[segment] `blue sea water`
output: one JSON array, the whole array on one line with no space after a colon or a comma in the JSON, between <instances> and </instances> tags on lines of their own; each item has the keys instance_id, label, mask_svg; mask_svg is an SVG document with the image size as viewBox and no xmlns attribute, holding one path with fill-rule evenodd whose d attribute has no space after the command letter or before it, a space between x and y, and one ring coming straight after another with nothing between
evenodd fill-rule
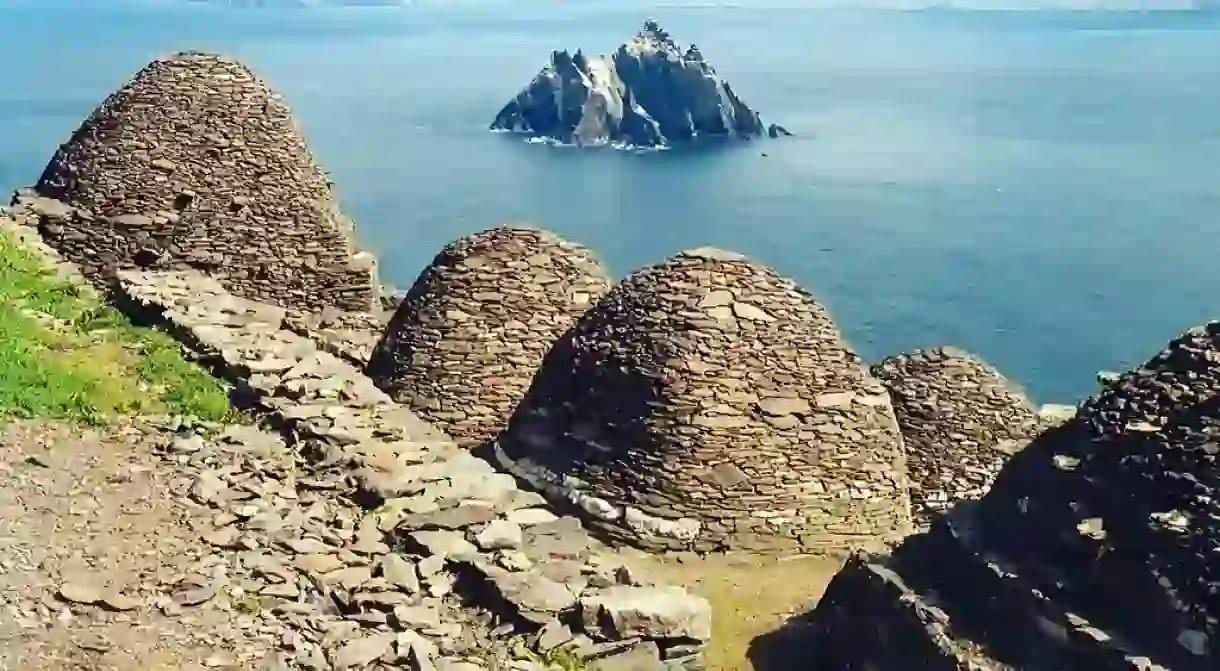
<instances>
[{"instance_id":1,"label":"blue sea water","mask_svg":"<svg viewBox=\"0 0 1220 671\"><path fill-rule=\"evenodd\" d=\"M287 96L366 244L380 256L386 279L405 288L444 242L505 221L533 221L594 248L618 276L687 247L711 244L747 253L796 279L827 303L850 341L869 360L916 346L952 343L979 353L1043 401L1072 401L1093 392L1095 371L1139 364L1180 331L1220 313L1220 16L1201 13L978 12L876 12L765 8L682 8L633 3L522 2L409 7L239 8L181 2L9 2L0 1L0 190L32 183L55 148L103 97L157 54L188 48L226 51L243 58ZM651 14L682 42L694 42L750 104L800 137L712 150L641 155L537 146L485 131L496 110L532 77L554 47L613 50Z\"/></svg>"}]
</instances>

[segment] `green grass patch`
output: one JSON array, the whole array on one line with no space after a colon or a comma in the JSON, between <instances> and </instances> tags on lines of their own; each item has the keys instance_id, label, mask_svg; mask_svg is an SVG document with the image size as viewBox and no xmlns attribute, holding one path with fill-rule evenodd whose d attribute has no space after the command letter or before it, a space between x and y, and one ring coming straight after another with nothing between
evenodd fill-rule
<instances>
[{"instance_id":1,"label":"green grass patch","mask_svg":"<svg viewBox=\"0 0 1220 671\"><path fill-rule=\"evenodd\" d=\"M163 413L191 416L206 421L225 421L232 417L224 385L186 357L183 348L164 332L132 325L125 317L97 299L83 295L77 286L58 278L44 267L39 258L11 233L0 230L0 416L73 420L96 425L114 416L144 413Z\"/></svg>"}]
</instances>

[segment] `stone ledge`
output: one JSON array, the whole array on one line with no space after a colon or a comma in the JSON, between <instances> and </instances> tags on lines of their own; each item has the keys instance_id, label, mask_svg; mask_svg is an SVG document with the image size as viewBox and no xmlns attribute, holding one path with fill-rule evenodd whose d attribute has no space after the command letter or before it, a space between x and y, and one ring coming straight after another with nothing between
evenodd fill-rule
<instances>
[{"instance_id":1,"label":"stone ledge","mask_svg":"<svg viewBox=\"0 0 1220 671\"><path fill-rule=\"evenodd\" d=\"M613 522L620 521L634 533L644 538L665 539L686 545L691 545L698 534L701 525L697 520L686 518L674 520L657 517L631 506L617 506L588 492L576 478L563 477L528 459L512 460L497 443L492 442L494 457L500 467L526 482L533 488L562 500L566 500L585 514L602 522Z\"/></svg>"}]
</instances>

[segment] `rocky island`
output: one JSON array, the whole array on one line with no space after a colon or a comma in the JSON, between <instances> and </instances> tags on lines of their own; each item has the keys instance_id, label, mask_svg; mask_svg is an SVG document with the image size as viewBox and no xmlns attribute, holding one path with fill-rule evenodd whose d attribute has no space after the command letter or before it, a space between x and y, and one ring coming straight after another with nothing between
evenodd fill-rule
<instances>
[{"instance_id":1,"label":"rocky island","mask_svg":"<svg viewBox=\"0 0 1220 671\"><path fill-rule=\"evenodd\" d=\"M611 55L588 57L581 52L555 51L542 71L498 113L490 129L526 133L568 144L585 145L615 144L638 147L662 147L687 142L699 137L750 138L765 135L777 137L791 134L779 125L765 126L758 112L747 106L715 71L694 44L684 50L651 18L637 35Z\"/></svg>"}]
</instances>

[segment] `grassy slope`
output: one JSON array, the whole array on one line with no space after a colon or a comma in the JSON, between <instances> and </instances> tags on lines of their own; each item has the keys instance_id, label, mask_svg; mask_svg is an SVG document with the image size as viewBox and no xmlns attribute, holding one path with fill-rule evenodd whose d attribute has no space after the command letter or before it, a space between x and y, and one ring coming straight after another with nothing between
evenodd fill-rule
<instances>
[{"instance_id":1,"label":"grassy slope","mask_svg":"<svg viewBox=\"0 0 1220 671\"><path fill-rule=\"evenodd\" d=\"M82 296L75 286L58 279L44 268L39 259L8 232L0 231L0 417L45 418L97 423L119 414L158 413L188 415L212 422L227 419L230 411L226 391L218 381L184 357L181 347L164 333L131 325L122 315L95 299Z\"/></svg>"}]
</instances>

